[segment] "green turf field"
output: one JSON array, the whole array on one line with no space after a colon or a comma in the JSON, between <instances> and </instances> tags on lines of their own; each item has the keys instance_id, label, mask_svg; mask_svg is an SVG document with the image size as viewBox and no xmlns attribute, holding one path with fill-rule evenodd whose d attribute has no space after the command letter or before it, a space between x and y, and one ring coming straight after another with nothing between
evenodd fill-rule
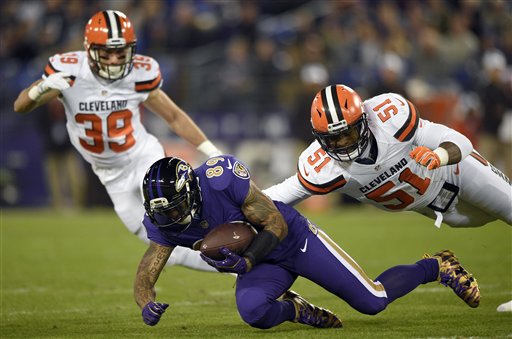
<instances>
[{"instance_id":1,"label":"green turf field","mask_svg":"<svg viewBox=\"0 0 512 339\"><path fill-rule=\"evenodd\" d=\"M481 306L476 309L469 308L450 289L434 283L423 286L392 304L378 316L365 316L352 309L340 300L307 281L299 279L293 288L312 302L331 309L344 321L344 329L321 330L298 324L286 323L269 330L258 330L246 325L239 317L235 307L233 277L214 273L205 273L177 267L166 268L157 284L158 300L172 304L157 326L149 327L144 324L132 296L132 285L138 261L145 250L145 244L127 232L112 210L92 210L85 213L61 213L44 210L1 210L1 311L0 338L283 338L443 338L512 338L512 313L504 314L495 312L497 305L512 298L512 227L499 221L477 229L435 228L430 220L413 213L391 214L371 208L341 208L335 212L316 214L306 213L312 220L323 227L366 271L370 277L375 277L390 266L415 262L425 253L447 248L454 250L464 265L478 280L482 295Z\"/></svg>"}]
</instances>

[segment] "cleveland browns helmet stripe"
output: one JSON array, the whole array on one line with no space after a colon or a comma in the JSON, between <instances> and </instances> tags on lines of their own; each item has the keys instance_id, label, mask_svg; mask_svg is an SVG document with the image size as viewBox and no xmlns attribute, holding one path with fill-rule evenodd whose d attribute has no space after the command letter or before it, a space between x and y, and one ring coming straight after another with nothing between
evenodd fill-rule
<instances>
[{"instance_id":1,"label":"cleveland browns helmet stripe","mask_svg":"<svg viewBox=\"0 0 512 339\"><path fill-rule=\"evenodd\" d=\"M400 141L407 141L411 139L414 135L418 126L419 122L419 115L415 106L408 100L406 100L409 108L409 115L406 121L402 127L394 134L394 137Z\"/></svg>"},{"instance_id":2,"label":"cleveland browns helmet stripe","mask_svg":"<svg viewBox=\"0 0 512 339\"><path fill-rule=\"evenodd\" d=\"M110 11L104 11L103 14L104 14L108 30L108 38L110 39L123 37L122 32L120 28L121 27L121 23L119 17L119 16L116 12L112 11L108 10Z\"/></svg>"},{"instance_id":3,"label":"cleveland browns helmet stripe","mask_svg":"<svg viewBox=\"0 0 512 339\"><path fill-rule=\"evenodd\" d=\"M336 110L330 108L333 107L329 105L329 101L333 102L332 101L332 95L328 100L327 95L328 91L324 88L321 92L321 104L327 120L328 124L339 121L338 120L336 114ZM330 88L332 86L330 86L326 88ZM321 112L318 113L321 115ZM330 90L329 93L330 95Z\"/></svg>"}]
</instances>

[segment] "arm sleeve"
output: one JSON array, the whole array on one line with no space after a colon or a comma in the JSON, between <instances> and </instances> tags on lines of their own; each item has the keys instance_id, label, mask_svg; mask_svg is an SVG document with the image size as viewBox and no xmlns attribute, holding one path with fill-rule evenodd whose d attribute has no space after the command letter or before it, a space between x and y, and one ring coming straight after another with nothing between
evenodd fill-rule
<instances>
[{"instance_id":1,"label":"arm sleeve","mask_svg":"<svg viewBox=\"0 0 512 339\"><path fill-rule=\"evenodd\" d=\"M293 175L282 182L278 184L272 186L262 191L273 200L282 202L289 205L296 205L310 196L312 194L302 186L299 181L297 175Z\"/></svg>"},{"instance_id":2,"label":"arm sleeve","mask_svg":"<svg viewBox=\"0 0 512 339\"><path fill-rule=\"evenodd\" d=\"M425 146L433 150L439 146L442 142L451 142L458 146L461 152L461 160L468 156L473 151L473 146L470 140L462 134L444 125L431 122L430 121L421 119L421 124L414 138L413 143L419 146Z\"/></svg>"}]
</instances>

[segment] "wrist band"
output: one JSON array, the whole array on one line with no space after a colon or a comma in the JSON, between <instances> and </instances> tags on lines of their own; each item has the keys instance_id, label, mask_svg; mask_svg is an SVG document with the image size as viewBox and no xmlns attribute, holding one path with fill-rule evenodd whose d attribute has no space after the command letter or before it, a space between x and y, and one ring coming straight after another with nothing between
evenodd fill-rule
<instances>
[{"instance_id":1,"label":"wrist band","mask_svg":"<svg viewBox=\"0 0 512 339\"><path fill-rule=\"evenodd\" d=\"M247 250L243 254L243 256L250 260L252 267L263 259L280 243L280 240L274 233L264 230L257 234L255 238Z\"/></svg>"},{"instance_id":2,"label":"wrist band","mask_svg":"<svg viewBox=\"0 0 512 339\"><path fill-rule=\"evenodd\" d=\"M435 153L439 156L440 162L440 166L443 166L448 164L449 159L449 155L447 150L441 147L437 147L433 152Z\"/></svg>"},{"instance_id":3,"label":"wrist band","mask_svg":"<svg viewBox=\"0 0 512 339\"><path fill-rule=\"evenodd\" d=\"M215 156L222 154L213 144L211 141L207 140L206 140L203 142L198 146L197 145L197 150L201 152L210 157Z\"/></svg>"},{"instance_id":4,"label":"wrist band","mask_svg":"<svg viewBox=\"0 0 512 339\"><path fill-rule=\"evenodd\" d=\"M40 98L41 94L39 90L39 85L37 85L30 88L30 89L27 94L28 94L28 96L32 101L36 101Z\"/></svg>"}]
</instances>

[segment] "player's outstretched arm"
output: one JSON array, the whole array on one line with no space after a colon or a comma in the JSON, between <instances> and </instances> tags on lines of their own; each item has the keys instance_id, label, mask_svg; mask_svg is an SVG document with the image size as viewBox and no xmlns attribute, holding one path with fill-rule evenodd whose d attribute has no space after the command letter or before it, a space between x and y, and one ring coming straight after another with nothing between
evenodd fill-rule
<instances>
[{"instance_id":1,"label":"player's outstretched arm","mask_svg":"<svg viewBox=\"0 0 512 339\"><path fill-rule=\"evenodd\" d=\"M172 252L173 247L162 246L156 243L151 241L149 247L142 258L138 268L134 285L134 297L136 302L141 309L144 322L148 325L152 326L156 325L169 305L167 304L159 303L154 301L156 294L154 287L159 276Z\"/></svg>"},{"instance_id":2,"label":"player's outstretched arm","mask_svg":"<svg viewBox=\"0 0 512 339\"><path fill-rule=\"evenodd\" d=\"M62 72L52 74L43 80L38 80L22 91L14 103L14 111L18 113L24 113L29 112L51 100L61 94L61 91L70 87L70 78L69 74Z\"/></svg>"},{"instance_id":3,"label":"player's outstretched arm","mask_svg":"<svg viewBox=\"0 0 512 339\"><path fill-rule=\"evenodd\" d=\"M473 149L473 145L467 137L453 129L441 124L434 123L421 119L420 128L418 128L413 140L413 144L419 145L410 152L410 156L418 163L426 167L430 170L447 165L455 164L461 161L471 153Z\"/></svg>"},{"instance_id":4,"label":"player's outstretched arm","mask_svg":"<svg viewBox=\"0 0 512 339\"><path fill-rule=\"evenodd\" d=\"M167 94L160 89L156 89L150 93L147 99L144 103L145 107L162 117L168 124L171 129L179 136L193 145L196 146L198 150L210 157L222 154L207 138L200 128L195 123L182 109L177 106Z\"/></svg>"},{"instance_id":5,"label":"player's outstretched arm","mask_svg":"<svg viewBox=\"0 0 512 339\"><path fill-rule=\"evenodd\" d=\"M284 202L285 204L293 206L303 201L312 195L312 193L306 190L300 182L298 178L298 173L293 175L281 182L261 191L264 193L272 200Z\"/></svg>"}]
</instances>

